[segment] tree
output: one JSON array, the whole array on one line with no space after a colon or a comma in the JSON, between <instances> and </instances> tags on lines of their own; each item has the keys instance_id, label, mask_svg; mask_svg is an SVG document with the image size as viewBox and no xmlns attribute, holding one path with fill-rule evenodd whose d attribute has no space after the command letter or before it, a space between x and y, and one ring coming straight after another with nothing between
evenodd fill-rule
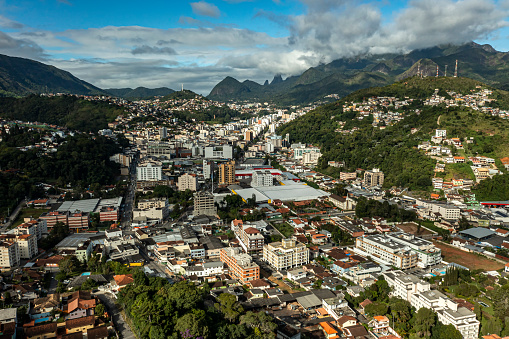
<instances>
[{"instance_id":1,"label":"tree","mask_svg":"<svg viewBox=\"0 0 509 339\"><path fill-rule=\"evenodd\" d=\"M192 338L202 336L203 338L207 338L209 334L209 329L207 325L206 318L206 314L204 310L193 309L192 312L187 313L181 317L177 319L175 326L175 330L180 333L183 338L187 338L185 337Z\"/></svg>"},{"instance_id":2,"label":"tree","mask_svg":"<svg viewBox=\"0 0 509 339\"><path fill-rule=\"evenodd\" d=\"M366 314L373 316L381 315L385 315L387 313L388 309L388 308L387 304L380 302L376 301L366 306L365 309Z\"/></svg>"},{"instance_id":3,"label":"tree","mask_svg":"<svg viewBox=\"0 0 509 339\"><path fill-rule=\"evenodd\" d=\"M59 263L59 267L60 271L65 273L66 275L70 275L74 272L78 271L81 265L80 261L79 261L75 255L70 255L72 256L67 256L62 259Z\"/></svg>"},{"instance_id":4,"label":"tree","mask_svg":"<svg viewBox=\"0 0 509 339\"><path fill-rule=\"evenodd\" d=\"M431 328L435 325L436 321L436 315L431 309L425 308L420 308L415 314L413 318L413 332L420 338L429 338L431 335Z\"/></svg>"},{"instance_id":5,"label":"tree","mask_svg":"<svg viewBox=\"0 0 509 339\"><path fill-rule=\"evenodd\" d=\"M431 339L441 339L445 338L450 339L463 339L463 335L451 324L447 325L443 325L441 322L437 322L437 323L434 327L433 326Z\"/></svg>"},{"instance_id":6,"label":"tree","mask_svg":"<svg viewBox=\"0 0 509 339\"><path fill-rule=\"evenodd\" d=\"M214 305L220 312L224 314L225 318L231 322L236 320L240 314L244 311L242 306L238 303L235 296L231 294L227 293L223 293L216 299L220 302Z\"/></svg>"},{"instance_id":7,"label":"tree","mask_svg":"<svg viewBox=\"0 0 509 339\"><path fill-rule=\"evenodd\" d=\"M486 335L493 334L500 335L502 330L502 323L500 319L496 318L492 318L487 320L481 328L481 333L482 335Z\"/></svg>"},{"instance_id":8,"label":"tree","mask_svg":"<svg viewBox=\"0 0 509 339\"><path fill-rule=\"evenodd\" d=\"M102 304L98 304L95 308L95 315L100 316L98 317L102 317L104 315L105 311L105 306Z\"/></svg>"},{"instance_id":9,"label":"tree","mask_svg":"<svg viewBox=\"0 0 509 339\"><path fill-rule=\"evenodd\" d=\"M252 328L256 334L256 329L262 333L266 335L272 334L278 326L272 322L272 318L264 312L254 312L248 311L246 314L240 317L240 324L244 324L248 327Z\"/></svg>"}]
</instances>

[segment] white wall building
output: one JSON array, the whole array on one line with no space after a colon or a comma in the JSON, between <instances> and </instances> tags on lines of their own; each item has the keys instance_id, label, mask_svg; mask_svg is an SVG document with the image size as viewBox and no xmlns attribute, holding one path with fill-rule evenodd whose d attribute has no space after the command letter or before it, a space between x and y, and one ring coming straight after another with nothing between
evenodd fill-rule
<instances>
[{"instance_id":1,"label":"white wall building","mask_svg":"<svg viewBox=\"0 0 509 339\"><path fill-rule=\"evenodd\" d=\"M137 180L140 181L157 181L162 180L162 167L160 166L156 166L150 163L149 163L145 166L139 166L136 168L137 172Z\"/></svg>"},{"instance_id":2,"label":"white wall building","mask_svg":"<svg viewBox=\"0 0 509 339\"><path fill-rule=\"evenodd\" d=\"M207 159L232 159L233 157L233 147L230 145L224 145L220 146L209 146L205 147L205 156L203 156Z\"/></svg>"},{"instance_id":3,"label":"white wall building","mask_svg":"<svg viewBox=\"0 0 509 339\"><path fill-rule=\"evenodd\" d=\"M255 170L254 172L253 170L251 185L253 187L273 186L273 176L270 170Z\"/></svg>"}]
</instances>

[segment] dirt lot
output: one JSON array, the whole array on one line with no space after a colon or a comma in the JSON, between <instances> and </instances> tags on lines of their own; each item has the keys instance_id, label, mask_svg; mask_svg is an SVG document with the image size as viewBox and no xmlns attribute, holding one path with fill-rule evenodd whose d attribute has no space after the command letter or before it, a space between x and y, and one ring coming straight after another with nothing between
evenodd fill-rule
<instances>
[{"instance_id":1,"label":"dirt lot","mask_svg":"<svg viewBox=\"0 0 509 339\"><path fill-rule=\"evenodd\" d=\"M434 242L435 246L441 249L443 258L447 262L453 262L464 266L469 268L473 270L480 269L487 271L496 270L504 268L504 264L494 260L473 253L469 253L461 250L457 248L438 242Z\"/></svg>"},{"instance_id":2,"label":"dirt lot","mask_svg":"<svg viewBox=\"0 0 509 339\"><path fill-rule=\"evenodd\" d=\"M275 278L276 277L270 276L272 277L267 278L271 281L277 284L281 290L285 290L289 292L287 293L294 293L298 292L298 291L291 289L290 286L289 286L282 281Z\"/></svg>"},{"instance_id":3,"label":"dirt lot","mask_svg":"<svg viewBox=\"0 0 509 339\"><path fill-rule=\"evenodd\" d=\"M411 223L405 223L403 224L397 224L396 227L400 228L403 232L415 235L422 236L429 236L433 235L433 233L427 229L423 227L421 227L421 231L417 234L417 224Z\"/></svg>"}]
</instances>

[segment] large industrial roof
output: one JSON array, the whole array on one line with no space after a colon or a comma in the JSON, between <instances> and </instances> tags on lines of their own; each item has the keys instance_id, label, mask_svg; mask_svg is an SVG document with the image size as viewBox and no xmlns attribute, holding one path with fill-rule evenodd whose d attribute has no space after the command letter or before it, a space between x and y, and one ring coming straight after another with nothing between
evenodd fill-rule
<instances>
[{"instance_id":1,"label":"large industrial roof","mask_svg":"<svg viewBox=\"0 0 509 339\"><path fill-rule=\"evenodd\" d=\"M70 201L66 201L59 207L57 211L62 212L68 212L66 211L72 212L79 211L83 212L87 212L89 213L94 211L98 204L100 199L85 199L87 200Z\"/></svg>"},{"instance_id":2,"label":"large industrial roof","mask_svg":"<svg viewBox=\"0 0 509 339\"><path fill-rule=\"evenodd\" d=\"M465 235L466 235L473 238L480 239L491 236L492 235L496 233L490 229L479 227L475 228L471 228L463 231L460 231L460 234Z\"/></svg>"}]
</instances>

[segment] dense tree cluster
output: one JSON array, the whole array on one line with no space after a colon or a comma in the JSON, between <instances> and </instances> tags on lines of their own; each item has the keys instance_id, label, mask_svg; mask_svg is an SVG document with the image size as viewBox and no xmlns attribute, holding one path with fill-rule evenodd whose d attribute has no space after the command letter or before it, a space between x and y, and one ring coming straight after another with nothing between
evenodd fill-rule
<instances>
[{"instance_id":1,"label":"dense tree cluster","mask_svg":"<svg viewBox=\"0 0 509 339\"><path fill-rule=\"evenodd\" d=\"M378 216L393 221L404 222L417 220L417 215L414 211L410 211L399 207L395 204L390 204L386 199L382 202L376 200L370 199L369 200L363 197L360 197L357 202L355 211L357 217L361 218L366 217L373 217Z\"/></svg>"},{"instance_id":2,"label":"dense tree cluster","mask_svg":"<svg viewBox=\"0 0 509 339\"><path fill-rule=\"evenodd\" d=\"M222 294L215 303L213 307L206 307L204 301L206 289L199 289L193 284L186 281L169 284L166 280L159 278L147 278L140 270L134 273L134 283L122 289L119 295L119 303L123 306L135 327L134 329L139 338L159 339L166 338L230 338L234 339L255 338L276 338L274 333L276 326L271 317L263 312L245 312L233 295Z\"/></svg>"},{"instance_id":3,"label":"dense tree cluster","mask_svg":"<svg viewBox=\"0 0 509 339\"><path fill-rule=\"evenodd\" d=\"M95 132L108 127L107 123L113 121L117 116L125 114L124 108L103 102L93 102L80 99L74 96L42 97L35 95L31 95L23 98L0 98L0 117L7 119L47 123L67 127L71 129L87 132Z\"/></svg>"}]
</instances>

